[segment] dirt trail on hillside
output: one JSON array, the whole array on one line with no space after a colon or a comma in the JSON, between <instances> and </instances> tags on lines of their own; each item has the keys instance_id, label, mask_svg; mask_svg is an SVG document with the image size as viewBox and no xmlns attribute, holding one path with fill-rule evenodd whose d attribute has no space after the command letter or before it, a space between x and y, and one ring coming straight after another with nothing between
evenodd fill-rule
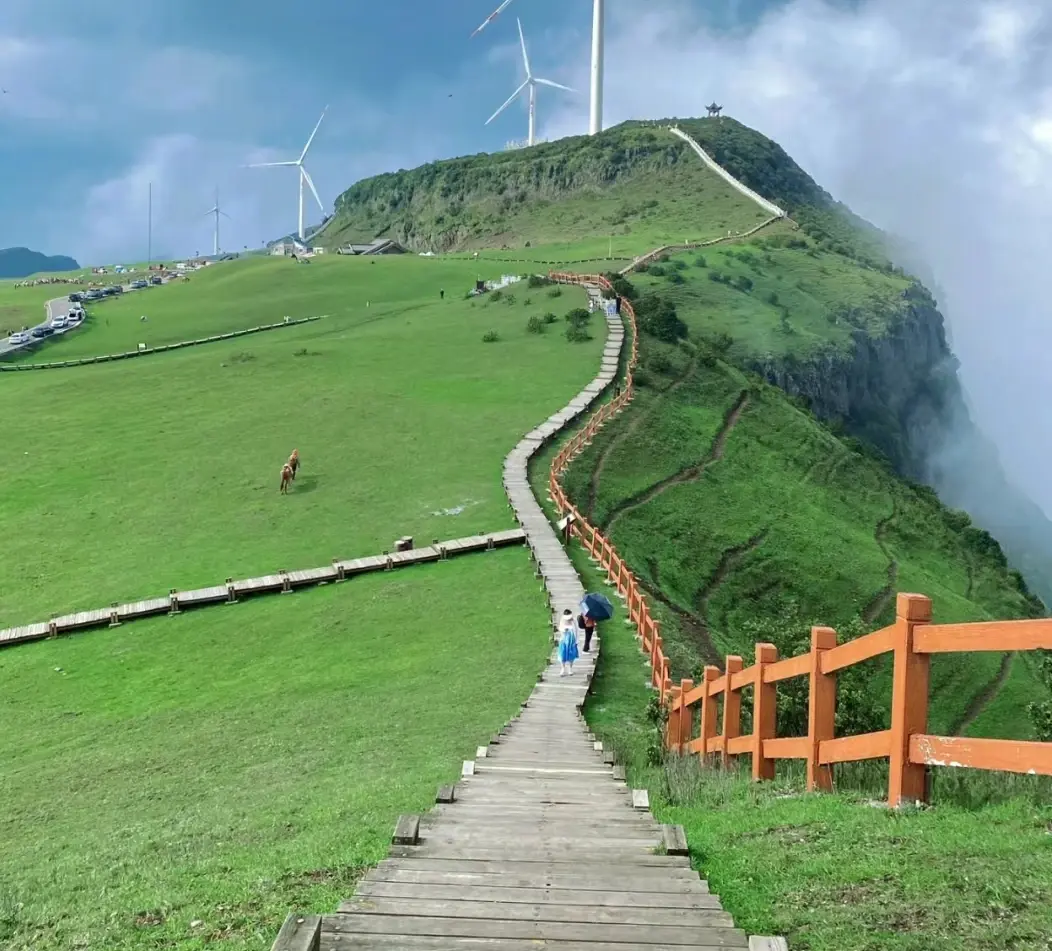
<instances>
[{"instance_id":1,"label":"dirt trail on hillside","mask_svg":"<svg viewBox=\"0 0 1052 951\"><path fill-rule=\"evenodd\" d=\"M724 550L715 570L708 580L695 596L695 606L700 617L708 630L708 611L710 601L733 570L744 560L746 556L761 545L769 533L770 527L766 526L744 542Z\"/></svg>"},{"instance_id":2,"label":"dirt trail on hillside","mask_svg":"<svg viewBox=\"0 0 1052 951\"><path fill-rule=\"evenodd\" d=\"M897 519L897 505L893 497L891 514L879 521L874 532L874 540L889 563L886 570L888 582L868 603L861 613L861 617L867 625L875 623L895 597L898 577L898 564L896 559L892 556L885 543L885 538L888 527Z\"/></svg>"},{"instance_id":3,"label":"dirt trail on hillside","mask_svg":"<svg viewBox=\"0 0 1052 951\"><path fill-rule=\"evenodd\" d=\"M705 664L720 665L719 654L712 640L710 630L704 620L693 612L674 603L664 594L660 587L660 577L656 559L648 559L648 566L654 584L639 580L647 593L675 615L687 634L698 645Z\"/></svg>"},{"instance_id":4,"label":"dirt trail on hillside","mask_svg":"<svg viewBox=\"0 0 1052 951\"><path fill-rule=\"evenodd\" d=\"M1013 661L1016 656L1014 652L1004 654L997 672L993 679L973 698L960 718L951 725L949 731L950 735L960 735L969 728L992 700L997 696L1009 677Z\"/></svg>"},{"instance_id":5,"label":"dirt trail on hillside","mask_svg":"<svg viewBox=\"0 0 1052 951\"><path fill-rule=\"evenodd\" d=\"M625 514L652 501L668 489L674 486L695 481L702 476L708 466L722 458L727 439L749 404L749 395L747 390L743 390L727 414L706 455L701 461L663 479L619 504L611 512L602 529L609 536L617 520Z\"/></svg>"},{"instance_id":6,"label":"dirt trail on hillside","mask_svg":"<svg viewBox=\"0 0 1052 951\"><path fill-rule=\"evenodd\" d=\"M645 421L649 420L668 399L692 377L699 359L694 357L683 374L660 395L648 412L637 414L623 431L612 438L603 449L592 472L586 503L586 514L590 521L594 521L594 513L600 481L608 459L615 448L635 434Z\"/></svg>"}]
</instances>

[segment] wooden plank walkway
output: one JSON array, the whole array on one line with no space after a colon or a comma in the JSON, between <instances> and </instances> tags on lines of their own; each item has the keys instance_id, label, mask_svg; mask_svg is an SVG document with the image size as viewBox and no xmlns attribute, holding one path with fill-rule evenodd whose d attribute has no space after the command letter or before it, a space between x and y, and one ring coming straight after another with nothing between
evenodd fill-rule
<instances>
[{"instance_id":1,"label":"wooden plank walkway","mask_svg":"<svg viewBox=\"0 0 1052 951\"><path fill-rule=\"evenodd\" d=\"M135 619L162 614L174 614L184 609L219 603L232 603L244 597L260 594L291 591L299 588L340 581L356 575L423 563L441 561L450 557L524 543L527 534L521 527L446 541L437 541L429 546L350 560L334 559L332 565L240 580L228 580L225 584L184 591L172 590L167 596L53 617L48 621L0 630L0 648L101 626L111 626Z\"/></svg>"},{"instance_id":2,"label":"wooden plank walkway","mask_svg":"<svg viewBox=\"0 0 1052 951\"><path fill-rule=\"evenodd\" d=\"M389 857L364 877L353 896L329 916L289 916L273 951L345 951L349 949L394 949L424 951L555 948L564 951L748 948L748 941L689 865L680 829L659 826L648 812L646 793L628 789L623 771L588 733L580 711L591 682L599 643L594 639L592 654L582 655L570 677L561 678L555 653L519 714L464 766L460 784L439 790L437 807L424 817L401 817ZM526 465L534 452L592 404L614 378L624 333L620 318L608 316L609 334L601 374L571 404L528 434L506 459L503 481L547 586L554 620L566 607L576 612L584 589L564 549L529 487Z\"/></svg>"}]
</instances>

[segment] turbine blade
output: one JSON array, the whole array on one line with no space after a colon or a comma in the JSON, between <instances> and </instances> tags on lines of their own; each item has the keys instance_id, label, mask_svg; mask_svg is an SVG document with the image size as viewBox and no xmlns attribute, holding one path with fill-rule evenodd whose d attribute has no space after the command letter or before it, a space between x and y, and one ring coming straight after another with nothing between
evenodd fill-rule
<instances>
[{"instance_id":1,"label":"turbine blade","mask_svg":"<svg viewBox=\"0 0 1052 951\"><path fill-rule=\"evenodd\" d=\"M309 187L323 213L325 212L325 208L321 200L310 176L306 169L301 164L300 169L301 173Z\"/></svg>"},{"instance_id":2,"label":"turbine blade","mask_svg":"<svg viewBox=\"0 0 1052 951\"><path fill-rule=\"evenodd\" d=\"M219 214L231 220L231 216L230 216L226 213L222 211L219 211Z\"/></svg>"},{"instance_id":3,"label":"turbine blade","mask_svg":"<svg viewBox=\"0 0 1052 951\"><path fill-rule=\"evenodd\" d=\"M294 161L284 161L282 162L257 163L241 166L245 168L276 167L281 166L291 166L299 164Z\"/></svg>"},{"instance_id":4,"label":"turbine blade","mask_svg":"<svg viewBox=\"0 0 1052 951\"><path fill-rule=\"evenodd\" d=\"M479 33L507 7L513 0L503 0L503 1L494 12L487 17L483 22L471 35L473 37Z\"/></svg>"},{"instance_id":5,"label":"turbine blade","mask_svg":"<svg viewBox=\"0 0 1052 951\"><path fill-rule=\"evenodd\" d=\"M307 142L299 158L299 162L301 163L305 157L309 148L312 143L319 128L324 118L328 108L328 106L326 106L322 113Z\"/></svg>"},{"instance_id":6,"label":"turbine blade","mask_svg":"<svg viewBox=\"0 0 1052 951\"><path fill-rule=\"evenodd\" d=\"M526 73L527 78L531 78L531 72L521 21L517 17L518 30L520 38L520 43L523 56Z\"/></svg>"},{"instance_id":7,"label":"turbine blade","mask_svg":"<svg viewBox=\"0 0 1052 951\"><path fill-rule=\"evenodd\" d=\"M529 79L525 82L516 89L516 90L485 123L487 125L500 115L519 95L527 86L529 83Z\"/></svg>"},{"instance_id":8,"label":"turbine blade","mask_svg":"<svg viewBox=\"0 0 1052 951\"><path fill-rule=\"evenodd\" d=\"M576 90L568 86L563 85L550 80L539 78L532 80L536 83L554 88L576 93Z\"/></svg>"}]
</instances>

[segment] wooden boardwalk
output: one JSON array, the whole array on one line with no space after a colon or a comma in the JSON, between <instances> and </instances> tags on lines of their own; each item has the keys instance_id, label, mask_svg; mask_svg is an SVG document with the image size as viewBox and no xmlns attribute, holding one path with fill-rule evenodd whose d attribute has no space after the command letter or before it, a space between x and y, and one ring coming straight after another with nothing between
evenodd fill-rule
<instances>
[{"instance_id":1,"label":"wooden boardwalk","mask_svg":"<svg viewBox=\"0 0 1052 951\"><path fill-rule=\"evenodd\" d=\"M650 951L695 948L747 948L748 942L690 866L680 828L659 826L649 813L646 792L629 790L621 768L588 733L580 712L592 678L598 643L593 641L593 653L581 656L571 677L562 678L554 655L519 714L465 765L459 784L439 790L437 807L424 817L401 817L389 857L364 877L354 894L334 915L288 917L273 951L343 951L347 949L399 949L409 951L560 949L564 951ZM572 564L527 483L527 464L532 454L590 406L616 376L624 331L619 317L608 317L610 331L599 376L568 406L525 437L506 459L503 481L546 584L554 620L566 607L576 612L584 590Z\"/></svg>"},{"instance_id":2,"label":"wooden boardwalk","mask_svg":"<svg viewBox=\"0 0 1052 951\"><path fill-rule=\"evenodd\" d=\"M56 616L47 621L0 630L0 648L102 626L116 626L127 621L162 614L176 614L183 610L211 604L236 603L240 598L269 593L288 593L299 588L338 582L357 575L388 570L410 565L441 561L458 555L521 544L527 538L522 528L517 528L445 541L435 541L432 545L349 560L334 559L331 565L317 568L278 572L270 575L240 580L228 579L224 584L183 591L173 590L166 596Z\"/></svg>"}]
</instances>

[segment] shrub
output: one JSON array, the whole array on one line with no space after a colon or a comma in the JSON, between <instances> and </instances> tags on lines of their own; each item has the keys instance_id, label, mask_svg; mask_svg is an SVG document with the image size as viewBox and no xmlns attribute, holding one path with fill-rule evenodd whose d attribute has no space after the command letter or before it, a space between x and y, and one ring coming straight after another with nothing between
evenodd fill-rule
<instances>
[{"instance_id":1,"label":"shrub","mask_svg":"<svg viewBox=\"0 0 1052 951\"><path fill-rule=\"evenodd\" d=\"M532 300L530 297L526 297L523 301L524 306L531 306L532 304Z\"/></svg>"},{"instance_id":2,"label":"shrub","mask_svg":"<svg viewBox=\"0 0 1052 951\"><path fill-rule=\"evenodd\" d=\"M531 274L527 280L527 286L532 289L535 289L552 283L548 277L536 274Z\"/></svg>"},{"instance_id":3,"label":"shrub","mask_svg":"<svg viewBox=\"0 0 1052 951\"><path fill-rule=\"evenodd\" d=\"M542 320L544 324L549 325L557 322L558 318L553 312L548 312L543 315Z\"/></svg>"},{"instance_id":4,"label":"shrub","mask_svg":"<svg viewBox=\"0 0 1052 951\"><path fill-rule=\"evenodd\" d=\"M490 295L490 300L495 301L499 301L505 296L502 290L499 289L494 291Z\"/></svg>"},{"instance_id":5,"label":"shrub","mask_svg":"<svg viewBox=\"0 0 1052 951\"><path fill-rule=\"evenodd\" d=\"M652 264L646 269L651 275L660 277L665 276L668 272L664 266L656 264Z\"/></svg>"},{"instance_id":6,"label":"shrub","mask_svg":"<svg viewBox=\"0 0 1052 951\"><path fill-rule=\"evenodd\" d=\"M708 279L717 283L727 283L728 278L719 271L714 269L708 271Z\"/></svg>"},{"instance_id":7,"label":"shrub","mask_svg":"<svg viewBox=\"0 0 1052 951\"><path fill-rule=\"evenodd\" d=\"M751 279L744 275L740 275L734 279L734 286L743 292L747 292L751 291L753 287L753 283Z\"/></svg>"},{"instance_id":8,"label":"shrub","mask_svg":"<svg viewBox=\"0 0 1052 951\"><path fill-rule=\"evenodd\" d=\"M512 306L516 304L517 300L516 296L512 293L508 293L504 295L504 300L507 305Z\"/></svg>"},{"instance_id":9,"label":"shrub","mask_svg":"<svg viewBox=\"0 0 1052 951\"><path fill-rule=\"evenodd\" d=\"M585 324L572 324L566 328L565 335L568 342L573 343L587 342L591 337Z\"/></svg>"},{"instance_id":10,"label":"shrub","mask_svg":"<svg viewBox=\"0 0 1052 951\"><path fill-rule=\"evenodd\" d=\"M668 274L667 279L669 283L676 285L680 285L685 283L685 280L682 274L677 271L673 271Z\"/></svg>"},{"instance_id":11,"label":"shrub","mask_svg":"<svg viewBox=\"0 0 1052 951\"><path fill-rule=\"evenodd\" d=\"M634 373L633 378L635 386L640 387L653 387L653 375L645 367L638 367Z\"/></svg>"},{"instance_id":12,"label":"shrub","mask_svg":"<svg viewBox=\"0 0 1052 951\"><path fill-rule=\"evenodd\" d=\"M671 260L669 265L677 271L681 271L686 269L688 264L680 258L676 258Z\"/></svg>"},{"instance_id":13,"label":"shrub","mask_svg":"<svg viewBox=\"0 0 1052 951\"><path fill-rule=\"evenodd\" d=\"M557 286L550 288L546 295L550 298L557 298L561 296L563 292L561 288Z\"/></svg>"},{"instance_id":14,"label":"shrub","mask_svg":"<svg viewBox=\"0 0 1052 951\"><path fill-rule=\"evenodd\" d=\"M488 343L499 342L499 334L494 330L490 330L485 333L482 338L482 342Z\"/></svg>"},{"instance_id":15,"label":"shrub","mask_svg":"<svg viewBox=\"0 0 1052 951\"><path fill-rule=\"evenodd\" d=\"M776 292L772 291L768 295L766 299L768 304L772 306L778 306L779 302L779 298Z\"/></svg>"},{"instance_id":16,"label":"shrub","mask_svg":"<svg viewBox=\"0 0 1052 951\"><path fill-rule=\"evenodd\" d=\"M646 360L646 366L651 369L660 374L666 374L672 367L672 363L666 354L661 352L654 352L649 354Z\"/></svg>"},{"instance_id":17,"label":"shrub","mask_svg":"<svg viewBox=\"0 0 1052 951\"><path fill-rule=\"evenodd\" d=\"M565 315L565 320L572 326L578 326L583 327L588 325L592 314L585 308L578 307L571 310Z\"/></svg>"},{"instance_id":18,"label":"shrub","mask_svg":"<svg viewBox=\"0 0 1052 951\"><path fill-rule=\"evenodd\" d=\"M694 265L699 268L707 268L707 261L703 255L699 254L694 260Z\"/></svg>"},{"instance_id":19,"label":"shrub","mask_svg":"<svg viewBox=\"0 0 1052 951\"><path fill-rule=\"evenodd\" d=\"M535 334L540 334L544 332L546 325L544 319L536 315L532 315L528 320L527 325L527 332Z\"/></svg>"},{"instance_id":20,"label":"shrub","mask_svg":"<svg viewBox=\"0 0 1052 951\"><path fill-rule=\"evenodd\" d=\"M713 335L709 339L709 343L714 353L720 356L725 355L733 344L733 338L728 334L724 332L720 332Z\"/></svg>"},{"instance_id":21,"label":"shrub","mask_svg":"<svg viewBox=\"0 0 1052 951\"><path fill-rule=\"evenodd\" d=\"M648 295L640 300L635 308L640 330L668 343L674 343L687 335L687 326L678 316L674 305L669 301L656 295Z\"/></svg>"}]
</instances>

